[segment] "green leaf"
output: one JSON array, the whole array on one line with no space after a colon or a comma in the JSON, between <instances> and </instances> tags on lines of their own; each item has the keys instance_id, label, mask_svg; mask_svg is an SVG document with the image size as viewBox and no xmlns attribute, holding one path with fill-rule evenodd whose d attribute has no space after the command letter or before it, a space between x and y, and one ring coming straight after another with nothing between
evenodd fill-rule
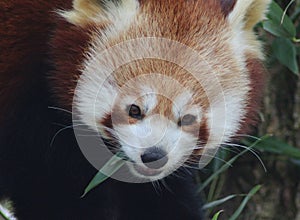
<instances>
[{"instance_id":1,"label":"green leaf","mask_svg":"<svg viewBox=\"0 0 300 220\"><path fill-rule=\"evenodd\" d=\"M10 220L9 219L0 209L0 219L4 218L2 219L6 220Z\"/></svg>"},{"instance_id":2,"label":"green leaf","mask_svg":"<svg viewBox=\"0 0 300 220\"><path fill-rule=\"evenodd\" d=\"M293 39L296 35L296 29L292 21L284 12L277 3L273 1L270 5L269 12L267 16L269 20L264 21L263 24L263 28L274 35L279 37L283 37Z\"/></svg>"},{"instance_id":3,"label":"green leaf","mask_svg":"<svg viewBox=\"0 0 300 220\"><path fill-rule=\"evenodd\" d=\"M212 202L206 204L201 208L204 210L213 208L222 204L232 199L237 197L239 195L231 195L229 196L228 196L222 199L216 200Z\"/></svg>"},{"instance_id":4,"label":"green leaf","mask_svg":"<svg viewBox=\"0 0 300 220\"><path fill-rule=\"evenodd\" d=\"M255 145L255 148L261 151L265 151L267 152L274 153L286 156L290 158L299 159L300 159L300 149L299 149L288 144L274 137L269 137L267 138ZM252 144L249 142L245 141L244 143L247 145Z\"/></svg>"},{"instance_id":5,"label":"green leaf","mask_svg":"<svg viewBox=\"0 0 300 220\"><path fill-rule=\"evenodd\" d=\"M212 220L218 220L218 219L220 215L223 211L222 209L221 211L220 211L213 216Z\"/></svg>"},{"instance_id":6,"label":"green leaf","mask_svg":"<svg viewBox=\"0 0 300 220\"><path fill-rule=\"evenodd\" d=\"M216 171L203 183L201 185L198 189L198 192L200 192L205 188L216 178L222 173L228 169L238 158L250 150L256 145L260 142L264 140L264 139L268 137L269 136L265 136L260 139L256 141L250 146L246 149L241 152L232 158L226 163L218 170Z\"/></svg>"},{"instance_id":7,"label":"green leaf","mask_svg":"<svg viewBox=\"0 0 300 220\"><path fill-rule=\"evenodd\" d=\"M264 30L265 30L278 37L292 38L289 33L288 33L279 25L270 20L268 20L263 22L263 26Z\"/></svg>"},{"instance_id":8,"label":"green leaf","mask_svg":"<svg viewBox=\"0 0 300 220\"><path fill-rule=\"evenodd\" d=\"M118 153L111 158L99 171L91 181L85 189L84 193L81 197L81 198L85 197L87 193L106 180L121 168L125 163L125 161L123 157L120 156L123 154L119 153Z\"/></svg>"},{"instance_id":9,"label":"green leaf","mask_svg":"<svg viewBox=\"0 0 300 220\"><path fill-rule=\"evenodd\" d=\"M276 57L280 62L282 64L289 68L293 73L298 74L299 74L299 70L297 58L297 52L296 47L290 40L283 38L278 38L273 41L272 46L273 52Z\"/></svg>"},{"instance_id":10,"label":"green leaf","mask_svg":"<svg viewBox=\"0 0 300 220\"><path fill-rule=\"evenodd\" d=\"M261 188L261 185L258 185L251 189L251 190L248 194L244 199L239 207L235 212L229 219L230 220L236 220L240 215L244 209L246 205L253 195L257 193Z\"/></svg>"}]
</instances>

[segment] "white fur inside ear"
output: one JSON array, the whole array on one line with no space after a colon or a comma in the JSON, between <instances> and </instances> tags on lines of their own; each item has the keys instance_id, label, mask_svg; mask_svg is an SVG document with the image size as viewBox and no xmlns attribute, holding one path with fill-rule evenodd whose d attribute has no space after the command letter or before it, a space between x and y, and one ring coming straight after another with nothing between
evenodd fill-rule
<instances>
[{"instance_id":1,"label":"white fur inside ear","mask_svg":"<svg viewBox=\"0 0 300 220\"><path fill-rule=\"evenodd\" d=\"M103 16L104 12L100 4L95 0L73 0L73 9L69 11L59 10L58 13L60 15L64 18L69 22L75 25L82 26L88 23L92 22L96 22L100 17L103 17L102 22L104 17Z\"/></svg>"},{"instance_id":2,"label":"white fur inside ear","mask_svg":"<svg viewBox=\"0 0 300 220\"><path fill-rule=\"evenodd\" d=\"M73 9L69 11L59 11L57 12L69 22L75 25L80 26L84 26L88 24L93 23L107 25L114 24L122 25L130 20L132 16L136 14L138 7L139 9L139 4L137 0L119 0L116 4L116 2L105 0L102 5L96 0L73 0Z\"/></svg>"},{"instance_id":3,"label":"white fur inside ear","mask_svg":"<svg viewBox=\"0 0 300 220\"><path fill-rule=\"evenodd\" d=\"M109 39L109 38L118 36L120 32L121 32L127 29L134 19L137 13L139 8L139 4L137 0L121 0L116 4L110 1L107 2L105 6L106 10L105 11L105 19L107 19L107 26L102 32L102 38L105 39Z\"/></svg>"},{"instance_id":4,"label":"white fur inside ear","mask_svg":"<svg viewBox=\"0 0 300 220\"><path fill-rule=\"evenodd\" d=\"M271 1L272 0L237 0L237 2L233 10L229 15L229 20L230 24L234 27L238 27L242 25L244 29L248 30L252 29L254 25L265 18L265 14Z\"/></svg>"},{"instance_id":5,"label":"white fur inside ear","mask_svg":"<svg viewBox=\"0 0 300 220\"><path fill-rule=\"evenodd\" d=\"M266 11L271 0L238 0L233 10L229 15L228 19L233 32L230 37L231 40L230 43L232 47L235 52L237 60L241 63L245 63L245 54L250 54L262 60L265 58L261 50L262 47L260 42L256 40L256 36L253 30L254 25L265 18Z\"/></svg>"}]
</instances>

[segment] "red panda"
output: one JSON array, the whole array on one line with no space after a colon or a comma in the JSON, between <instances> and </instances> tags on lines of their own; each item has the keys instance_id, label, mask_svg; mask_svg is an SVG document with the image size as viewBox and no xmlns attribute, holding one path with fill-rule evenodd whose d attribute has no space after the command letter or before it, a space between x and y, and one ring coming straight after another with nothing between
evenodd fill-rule
<instances>
[{"instance_id":1,"label":"red panda","mask_svg":"<svg viewBox=\"0 0 300 220\"><path fill-rule=\"evenodd\" d=\"M202 219L201 203L196 194L196 186L191 175L184 168L197 165L199 169L207 164L221 144L226 143L249 131L250 126L255 125L262 92L264 75L262 47L253 30L254 25L263 19L270 0L176 0L75 0L46 2L39 0L13 0L0 2L0 59L0 104L0 197L12 199L17 219ZM102 138L112 153L121 152L128 158L125 168L82 199L80 194L96 170L92 167L100 168L104 145L99 148ZM149 182L161 181L168 186L157 194ZM81 136L80 131L95 132Z\"/></svg>"}]
</instances>

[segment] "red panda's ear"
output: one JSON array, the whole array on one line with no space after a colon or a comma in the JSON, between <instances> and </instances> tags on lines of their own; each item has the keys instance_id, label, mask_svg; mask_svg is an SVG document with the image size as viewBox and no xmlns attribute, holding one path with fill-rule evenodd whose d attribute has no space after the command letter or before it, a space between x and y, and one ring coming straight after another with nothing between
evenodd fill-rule
<instances>
[{"instance_id":1,"label":"red panda's ear","mask_svg":"<svg viewBox=\"0 0 300 220\"><path fill-rule=\"evenodd\" d=\"M228 16L230 12L232 12L233 9L235 5L237 0L220 0L221 7L222 11L226 17L227 16Z\"/></svg>"},{"instance_id":2,"label":"red panda's ear","mask_svg":"<svg viewBox=\"0 0 300 220\"><path fill-rule=\"evenodd\" d=\"M99 2L101 1L93 0L73 0L73 9L69 11L59 11L59 14L64 17L67 21L75 25L82 26L83 26L96 20L99 20L100 15L103 15L103 11L102 7Z\"/></svg>"},{"instance_id":3,"label":"red panda's ear","mask_svg":"<svg viewBox=\"0 0 300 220\"><path fill-rule=\"evenodd\" d=\"M59 11L59 14L65 18L69 22L75 25L79 26L83 26L94 23L98 24L102 24L106 25L107 24L114 23L118 16L122 14L123 11L131 12L135 12L138 7L138 0L120 0L116 1L106 0L73 0L73 9L69 11Z\"/></svg>"},{"instance_id":4,"label":"red panda's ear","mask_svg":"<svg viewBox=\"0 0 300 220\"><path fill-rule=\"evenodd\" d=\"M265 18L265 15L271 0L221 0L221 7L223 12L228 19L233 28L240 27L241 27L246 30L251 30L254 26L257 23Z\"/></svg>"}]
</instances>

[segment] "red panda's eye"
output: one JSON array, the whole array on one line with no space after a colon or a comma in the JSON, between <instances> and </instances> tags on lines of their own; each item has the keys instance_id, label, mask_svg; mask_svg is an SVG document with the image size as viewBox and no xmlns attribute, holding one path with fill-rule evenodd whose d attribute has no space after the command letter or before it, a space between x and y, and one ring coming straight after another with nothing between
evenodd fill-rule
<instances>
[{"instance_id":1,"label":"red panda's eye","mask_svg":"<svg viewBox=\"0 0 300 220\"><path fill-rule=\"evenodd\" d=\"M136 119L142 119L142 115L141 110L138 106L133 104L133 106L132 104L129 108L129 116Z\"/></svg>"},{"instance_id":2,"label":"red panda's eye","mask_svg":"<svg viewBox=\"0 0 300 220\"><path fill-rule=\"evenodd\" d=\"M184 116L179 120L178 125L181 126L185 126L193 124L196 120L196 117L192 115L188 114Z\"/></svg>"}]
</instances>

